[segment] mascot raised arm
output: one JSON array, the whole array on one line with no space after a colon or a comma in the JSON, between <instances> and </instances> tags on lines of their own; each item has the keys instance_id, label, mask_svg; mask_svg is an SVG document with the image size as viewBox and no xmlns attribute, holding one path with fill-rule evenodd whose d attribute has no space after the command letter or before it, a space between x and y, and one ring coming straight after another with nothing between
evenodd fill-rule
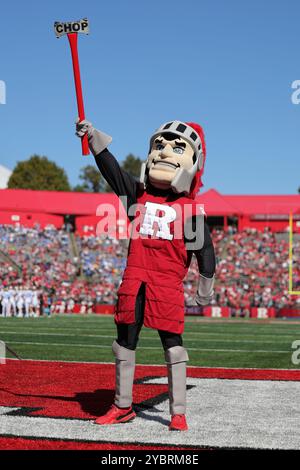
<instances>
[{"instance_id":1,"label":"mascot raised arm","mask_svg":"<svg viewBox=\"0 0 300 470\"><path fill-rule=\"evenodd\" d=\"M96 420L96 424L103 425L125 423L134 419L136 415L132 406L132 397L135 368L135 353L142 325L157 330L163 347L167 369L170 410L171 417L169 430L184 431L188 429L186 418L186 364L189 356L183 345L182 335L184 330L184 297L183 280L187 273L193 253L196 255L199 269L199 283L195 300L198 305L207 305L212 301L215 269L215 254L209 230L201 206L195 202L195 195L201 186L206 154L204 133L200 125L191 122L171 121L164 124L151 136L149 153L146 162L142 164L139 182L121 168L117 161L107 148L112 140L110 136L94 128L90 122L84 120L76 123L76 134L80 137L87 134L90 148L100 172L117 195L122 198L127 197L127 212L131 222L135 219L130 210L136 204L141 215L135 227L135 235L130 239L127 263L118 293L118 299L115 309L115 321L117 329L117 337L112 346L113 353L115 357L115 400L107 413Z\"/></svg>"}]
</instances>

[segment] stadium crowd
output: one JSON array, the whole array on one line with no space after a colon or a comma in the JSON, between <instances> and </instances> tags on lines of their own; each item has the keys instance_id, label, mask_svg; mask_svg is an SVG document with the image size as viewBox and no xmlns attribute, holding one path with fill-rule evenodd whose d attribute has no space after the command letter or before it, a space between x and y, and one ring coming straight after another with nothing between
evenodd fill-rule
<instances>
[{"instance_id":1,"label":"stadium crowd","mask_svg":"<svg viewBox=\"0 0 300 470\"><path fill-rule=\"evenodd\" d=\"M127 244L124 240L120 241L90 234L74 237L77 253L74 252L68 231L49 226L41 230L39 226L29 228L17 225L0 225L0 309L7 315L38 315L42 313L71 313L76 305L81 313L93 312L96 304L115 304L116 294L126 262ZM217 259L215 294L213 305L247 309L251 307L300 307L300 297L288 295L288 241L267 230L260 232L255 229L249 229L239 232L230 226L227 231L214 229L212 233ZM193 259L185 283L185 299L187 305L192 303L195 295L198 278L197 262ZM293 249L294 258L293 275L294 289L300 288L300 241L295 241Z\"/></svg>"},{"instance_id":2,"label":"stadium crowd","mask_svg":"<svg viewBox=\"0 0 300 470\"><path fill-rule=\"evenodd\" d=\"M288 295L289 278L288 273L289 264L288 260L289 246L287 237L280 237L268 230L262 232L252 228L247 229L240 232L230 226L228 231L214 229L212 233L217 259L215 298L213 302L216 305L248 309L252 307L274 307L278 309L285 307L300 307L300 298ZM295 290L300 287L300 242L296 241L293 245L293 281ZM186 285L186 302L189 303L193 298L195 291L195 286L193 281L197 275L195 262L193 262L188 273Z\"/></svg>"}]
</instances>

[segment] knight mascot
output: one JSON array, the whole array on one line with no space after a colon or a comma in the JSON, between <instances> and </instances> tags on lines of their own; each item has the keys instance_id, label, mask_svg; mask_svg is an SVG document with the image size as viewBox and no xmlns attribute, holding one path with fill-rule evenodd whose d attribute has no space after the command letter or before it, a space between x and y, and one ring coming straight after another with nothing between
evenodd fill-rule
<instances>
[{"instance_id":1,"label":"knight mascot","mask_svg":"<svg viewBox=\"0 0 300 470\"><path fill-rule=\"evenodd\" d=\"M107 148L112 140L110 136L94 128L90 122L77 120L75 133L80 137L87 133L90 148L100 172L116 194L127 202L127 213L130 221L134 222L135 218L132 214L132 206L137 206L140 216L129 244L127 263L118 293L118 299L115 309L115 320L117 331L117 337L112 346L115 362L115 395L114 402L108 412L95 421L100 425L109 425L130 422L136 415L132 406L132 397L135 368L135 353L142 325L157 330L163 347L168 376L169 401L171 418L169 431L186 431L188 427L186 419L186 365L189 358L183 343L182 335L184 330L184 298L183 281L187 273L193 253L196 257L199 270L199 281L195 301L199 305L207 305L212 301L215 272L215 253L205 215L194 199L202 183L201 178L203 174L206 152L204 133L200 125L190 122L170 121L160 126L150 139L150 146L147 160L142 165L139 182L120 167L117 161Z\"/></svg>"}]
</instances>

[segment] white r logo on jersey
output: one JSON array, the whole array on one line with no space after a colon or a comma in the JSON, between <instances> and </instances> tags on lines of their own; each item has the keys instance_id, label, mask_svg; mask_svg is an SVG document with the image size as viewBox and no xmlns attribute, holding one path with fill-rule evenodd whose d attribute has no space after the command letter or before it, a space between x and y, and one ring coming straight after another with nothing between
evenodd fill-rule
<instances>
[{"instance_id":1,"label":"white r logo on jersey","mask_svg":"<svg viewBox=\"0 0 300 470\"><path fill-rule=\"evenodd\" d=\"M155 232L156 237L169 240L173 240L173 236L170 232L170 223L176 220L176 213L175 209L170 206L150 202L146 202L145 207L146 207L146 211L143 222L141 225L139 233L144 235L148 235L153 236ZM157 215L159 211L163 212L162 216ZM156 231L154 227L156 225L157 229Z\"/></svg>"}]
</instances>

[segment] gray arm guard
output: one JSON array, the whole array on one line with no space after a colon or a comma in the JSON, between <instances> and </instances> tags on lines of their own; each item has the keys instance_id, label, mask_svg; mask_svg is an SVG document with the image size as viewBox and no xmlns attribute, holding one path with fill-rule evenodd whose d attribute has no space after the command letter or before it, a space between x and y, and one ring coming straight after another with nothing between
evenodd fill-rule
<instances>
[{"instance_id":1,"label":"gray arm guard","mask_svg":"<svg viewBox=\"0 0 300 470\"><path fill-rule=\"evenodd\" d=\"M94 128L90 122L86 120L80 122L76 121L76 136L81 137L87 133L88 137L89 147L93 155L95 156L102 152L112 141L112 137Z\"/></svg>"},{"instance_id":2,"label":"gray arm guard","mask_svg":"<svg viewBox=\"0 0 300 470\"><path fill-rule=\"evenodd\" d=\"M214 288L215 275L211 278L207 278L203 276L200 274L199 284L198 287L196 297L195 299L197 304L203 306L208 305L211 301L213 299L214 291L213 286Z\"/></svg>"}]
</instances>

